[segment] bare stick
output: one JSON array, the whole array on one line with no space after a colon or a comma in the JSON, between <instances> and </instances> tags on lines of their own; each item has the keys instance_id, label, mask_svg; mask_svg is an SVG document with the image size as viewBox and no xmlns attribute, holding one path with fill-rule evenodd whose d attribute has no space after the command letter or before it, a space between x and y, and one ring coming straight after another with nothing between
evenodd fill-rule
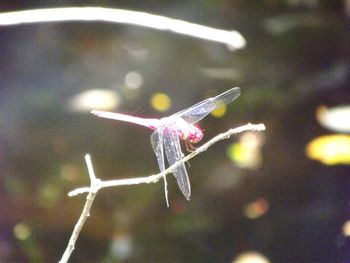
<instances>
[{"instance_id":1,"label":"bare stick","mask_svg":"<svg viewBox=\"0 0 350 263\"><path fill-rule=\"evenodd\" d=\"M128 10L110 8L96 7L65 7L63 8L57 8L37 9L4 13L0 13L0 26L14 25L28 23L56 22L61 21L101 21L105 22L129 24L161 30L169 31L175 33L186 35L198 38L222 43L227 45L232 50L244 48L246 44L246 40L244 38L239 32L232 30L232 31L214 28L192 23L185 21L147 13Z\"/></svg>"},{"instance_id":2,"label":"bare stick","mask_svg":"<svg viewBox=\"0 0 350 263\"><path fill-rule=\"evenodd\" d=\"M265 131L265 124L249 124L241 126L237 128L229 130L216 136L198 148L193 152L189 154L159 174L142 177L126 179L121 179L102 181L96 177L93 168L89 154L85 155L85 159L87 164L91 183L90 187L79 188L69 192L68 196L74 196L79 194L88 192L85 205L78 221L75 226L67 247L59 263L64 263L68 262L69 258L75 247L76 242L80 232L87 218L94 199L98 191L102 188L124 185L130 185L146 183L155 183L168 174L181 162L185 162L191 159L197 155L205 151L210 147L219 141L230 138L230 136L247 131Z\"/></svg>"},{"instance_id":3,"label":"bare stick","mask_svg":"<svg viewBox=\"0 0 350 263\"><path fill-rule=\"evenodd\" d=\"M95 197L99 189L99 186L100 180L96 178L93 168L90 155L86 153L85 158L85 160L88 168L89 178L90 176L91 185L89 189L89 194L87 195L85 204L82 212L75 226L67 247L59 263L64 263L68 262L69 258L75 247L75 244L82 228L87 218L89 217L90 213L90 209L94 200Z\"/></svg>"},{"instance_id":4,"label":"bare stick","mask_svg":"<svg viewBox=\"0 0 350 263\"><path fill-rule=\"evenodd\" d=\"M204 152L210 147L219 141L230 138L230 136L247 131L261 131L265 130L265 124L249 124L244 125L237 128L231 129L227 131L216 136L180 160L175 163L171 166L162 172L157 174L144 177L140 177L127 179L120 179L101 181L99 185L99 189L109 187L119 186L124 185L128 185L156 183L162 178L173 171L174 168L179 165L180 162L186 162L188 161L200 153ZM70 197L83 193L90 192L90 187L84 187L82 188L78 188L68 193Z\"/></svg>"}]
</instances>

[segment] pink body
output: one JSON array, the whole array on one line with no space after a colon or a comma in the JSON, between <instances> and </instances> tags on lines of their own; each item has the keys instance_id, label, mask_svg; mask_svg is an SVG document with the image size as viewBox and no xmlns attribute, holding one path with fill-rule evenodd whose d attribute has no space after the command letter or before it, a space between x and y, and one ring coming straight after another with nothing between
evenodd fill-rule
<instances>
[{"instance_id":1,"label":"pink body","mask_svg":"<svg viewBox=\"0 0 350 263\"><path fill-rule=\"evenodd\" d=\"M183 156L179 139L185 140L187 150L194 150L190 143L198 143L203 137L203 131L195 124L205 117L212 111L235 100L240 94L240 89L236 87L219 94L215 97L205 99L188 108L178 112L168 117L159 119L149 118L143 118L131 116L123 114L94 110L91 113L103 118L105 118L133 123L147 127L155 131L151 136L151 144L156 155L159 167L161 171L165 171L165 156L169 166L175 165L172 170L174 176L181 191L188 201L190 200L191 192L190 182L188 176L185 164L182 160ZM166 177L163 176L167 203L168 207L167 188ZM165 136L160 136L162 134Z\"/></svg>"},{"instance_id":2,"label":"pink body","mask_svg":"<svg viewBox=\"0 0 350 263\"><path fill-rule=\"evenodd\" d=\"M167 126L168 118L159 119L151 118L142 118L123 114L103 111L94 110L90 112L99 117L128 122L144 126L149 128L155 130L162 125L164 126L164 133L169 133L170 127L175 129L179 137L183 140L187 140L192 143L198 143L203 137L203 133L201 129L194 125L190 124L181 118L177 118L174 123L174 119L169 119L169 124Z\"/></svg>"}]
</instances>

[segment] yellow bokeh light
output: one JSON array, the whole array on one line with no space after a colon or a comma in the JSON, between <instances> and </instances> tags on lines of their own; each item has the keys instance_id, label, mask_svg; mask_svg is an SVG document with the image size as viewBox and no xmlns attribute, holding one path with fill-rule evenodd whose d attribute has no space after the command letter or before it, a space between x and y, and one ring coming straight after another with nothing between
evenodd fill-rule
<instances>
[{"instance_id":1,"label":"yellow bokeh light","mask_svg":"<svg viewBox=\"0 0 350 263\"><path fill-rule=\"evenodd\" d=\"M249 145L241 142L237 143L234 143L230 145L227 149L227 156L237 165L243 168L257 169L261 164L262 160L261 159L261 155L260 148L256 147L256 148L249 147Z\"/></svg>"},{"instance_id":2,"label":"yellow bokeh light","mask_svg":"<svg viewBox=\"0 0 350 263\"><path fill-rule=\"evenodd\" d=\"M348 135L340 134L336 135L321 136L313 140L307 144L306 149L306 153L309 158L320 161L324 164L329 165L346 164L350 164L350 136Z\"/></svg>"},{"instance_id":3,"label":"yellow bokeh light","mask_svg":"<svg viewBox=\"0 0 350 263\"><path fill-rule=\"evenodd\" d=\"M239 136L239 142L232 143L227 149L227 156L237 165L243 168L256 169L260 167L262 163L262 158L261 149L263 145L265 140L264 136L258 133L250 132L246 132Z\"/></svg>"},{"instance_id":4,"label":"yellow bokeh light","mask_svg":"<svg viewBox=\"0 0 350 263\"><path fill-rule=\"evenodd\" d=\"M246 159L248 152L245 150L247 150L242 144L238 143L232 143L228 148L227 153L228 157L233 161L238 163L242 163Z\"/></svg>"},{"instance_id":5,"label":"yellow bokeh light","mask_svg":"<svg viewBox=\"0 0 350 263\"><path fill-rule=\"evenodd\" d=\"M25 223L18 223L20 224L15 225L13 229L13 233L15 237L19 240L25 240L29 238L31 234L31 228Z\"/></svg>"},{"instance_id":6,"label":"yellow bokeh light","mask_svg":"<svg viewBox=\"0 0 350 263\"><path fill-rule=\"evenodd\" d=\"M227 110L227 109L226 105L222 105L224 106L219 107L211 112L211 114L213 117L220 118L225 115L225 114Z\"/></svg>"},{"instance_id":7,"label":"yellow bokeh light","mask_svg":"<svg viewBox=\"0 0 350 263\"><path fill-rule=\"evenodd\" d=\"M171 100L169 96L163 93L157 93L153 94L150 100L150 103L153 108L158 111L163 112L168 110L171 106Z\"/></svg>"}]
</instances>

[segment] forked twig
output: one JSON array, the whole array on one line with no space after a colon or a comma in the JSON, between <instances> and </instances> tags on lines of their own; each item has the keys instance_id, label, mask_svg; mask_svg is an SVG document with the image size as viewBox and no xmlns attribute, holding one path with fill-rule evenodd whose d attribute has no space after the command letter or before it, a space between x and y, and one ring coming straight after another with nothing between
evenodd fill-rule
<instances>
[{"instance_id":1,"label":"forked twig","mask_svg":"<svg viewBox=\"0 0 350 263\"><path fill-rule=\"evenodd\" d=\"M89 188L89 194L87 195L85 204L82 212L75 226L72 234L68 243L68 245L59 263L63 263L68 262L69 258L75 247L75 244L82 228L87 218L89 217L90 213L90 209L94 200L95 197L99 189L100 180L96 178L93 168L90 155L86 153L85 158L85 159L87 166L91 184Z\"/></svg>"},{"instance_id":2,"label":"forked twig","mask_svg":"<svg viewBox=\"0 0 350 263\"><path fill-rule=\"evenodd\" d=\"M180 160L162 172L157 174L144 177L125 179L121 179L102 181L100 179L96 178L91 161L90 155L86 153L85 158L88 169L90 180L90 187L78 188L68 193L69 196L75 196L82 193L88 193L83 210L75 226L65 251L59 263L67 263L75 247L76 242L83 225L90 213L91 206L98 191L102 188L124 185L130 185L146 183L155 183L168 174L181 162L185 162L188 161L197 155L205 151L210 147L219 141L230 138L230 136L247 131L263 131L266 129L264 124L252 124L248 123L248 124L227 131L216 136Z\"/></svg>"}]
</instances>

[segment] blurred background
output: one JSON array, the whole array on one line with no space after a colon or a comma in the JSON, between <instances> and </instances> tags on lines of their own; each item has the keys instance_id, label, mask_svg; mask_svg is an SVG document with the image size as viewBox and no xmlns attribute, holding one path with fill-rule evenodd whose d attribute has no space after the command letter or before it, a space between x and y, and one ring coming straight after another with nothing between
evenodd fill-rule
<instances>
[{"instance_id":1,"label":"blurred background","mask_svg":"<svg viewBox=\"0 0 350 263\"><path fill-rule=\"evenodd\" d=\"M70 199L66 194L77 187L90 185L83 155L91 153L96 175L104 180L145 176L157 173L159 169L149 139L151 130L131 124L101 119L88 113L90 109L95 108L139 116L161 118L186 108L201 100L237 86L241 87L241 95L236 101L206 117L200 124L205 131L205 141L226 130L248 123L265 123L267 132L247 132L217 143L206 152L191 160L188 169L192 187L192 201L187 202L178 188L173 176L168 176L170 208L165 205L163 183L103 189L99 192L79 238L70 262L350 262L350 89L350 0L276 0L254 1L233 0L211 1L74 1L17 1L0 2L1 12L50 7L85 6L100 6L146 12L227 30L238 30L247 42L235 51L222 43L132 25L95 22L40 23L0 27L0 262L57 262L63 253L85 201L84 194Z\"/></svg>"}]
</instances>

